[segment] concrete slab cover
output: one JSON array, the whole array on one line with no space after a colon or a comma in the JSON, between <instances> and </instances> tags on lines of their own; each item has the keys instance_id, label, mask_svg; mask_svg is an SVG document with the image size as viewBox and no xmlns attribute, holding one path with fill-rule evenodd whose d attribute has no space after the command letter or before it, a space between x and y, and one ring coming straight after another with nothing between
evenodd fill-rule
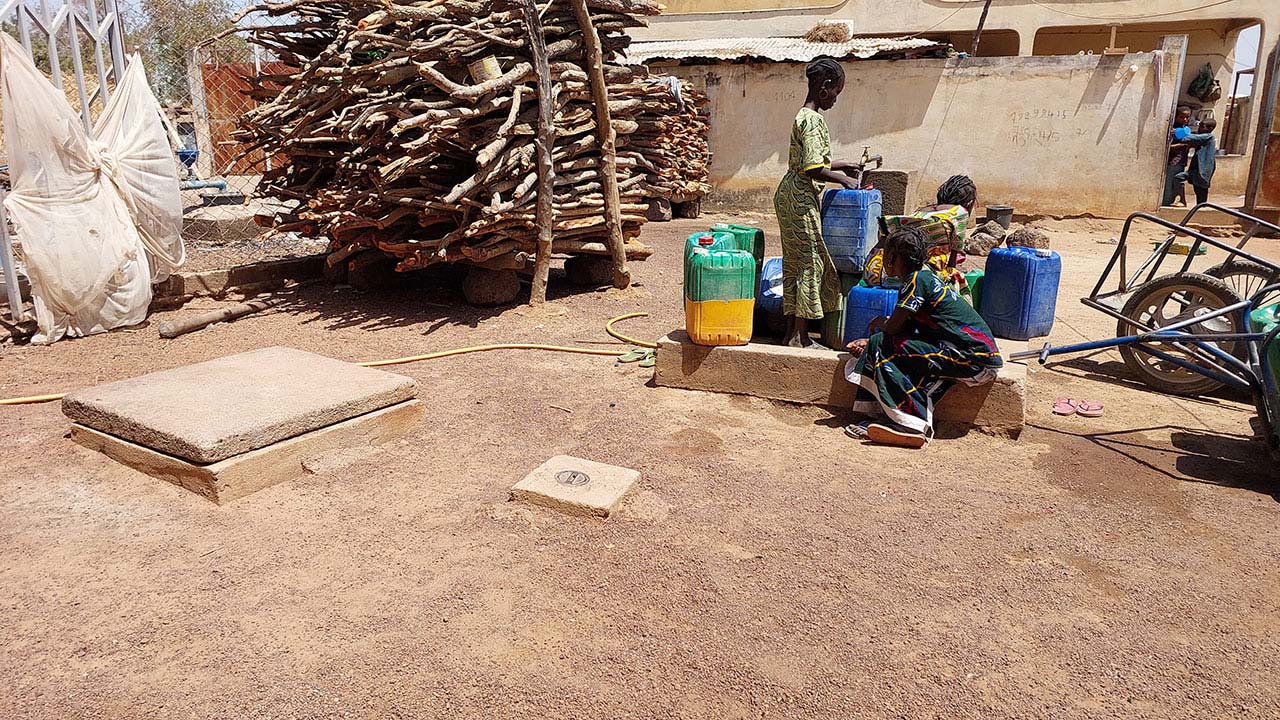
<instances>
[{"instance_id":1,"label":"concrete slab cover","mask_svg":"<svg viewBox=\"0 0 1280 720\"><path fill-rule=\"evenodd\" d=\"M624 495L639 478L640 473L635 470L591 461L561 454L548 460L511 488L511 498L554 508L571 514L607 517L614 511Z\"/></svg>"},{"instance_id":2,"label":"concrete slab cover","mask_svg":"<svg viewBox=\"0 0 1280 720\"><path fill-rule=\"evenodd\" d=\"M417 400L410 400L210 464L195 464L77 424L72 424L71 436L74 441L145 474L173 483L221 505L275 484L296 479L314 471L312 460L331 454L358 451L366 454L372 448L409 433L421 419L423 405Z\"/></svg>"},{"instance_id":3,"label":"concrete slab cover","mask_svg":"<svg viewBox=\"0 0 1280 720\"><path fill-rule=\"evenodd\" d=\"M69 394L63 401L63 413L76 423L191 462L212 463L411 399L417 386L413 379L387 372L363 367L292 348L271 347L103 385Z\"/></svg>"}]
</instances>

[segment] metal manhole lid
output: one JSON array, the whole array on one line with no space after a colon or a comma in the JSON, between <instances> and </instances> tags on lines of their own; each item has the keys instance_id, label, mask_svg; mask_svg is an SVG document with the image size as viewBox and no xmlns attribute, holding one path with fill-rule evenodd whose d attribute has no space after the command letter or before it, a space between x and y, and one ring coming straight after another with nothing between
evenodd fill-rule
<instances>
[{"instance_id":1,"label":"metal manhole lid","mask_svg":"<svg viewBox=\"0 0 1280 720\"><path fill-rule=\"evenodd\" d=\"M575 470L563 470L556 473L554 477L557 482L563 485L570 486L582 486L590 483L590 477L585 473Z\"/></svg>"}]
</instances>

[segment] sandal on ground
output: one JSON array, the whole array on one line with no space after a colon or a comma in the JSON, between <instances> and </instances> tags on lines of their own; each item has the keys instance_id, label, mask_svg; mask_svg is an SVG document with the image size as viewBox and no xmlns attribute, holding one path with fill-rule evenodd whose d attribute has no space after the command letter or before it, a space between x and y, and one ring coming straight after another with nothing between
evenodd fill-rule
<instances>
[{"instance_id":1,"label":"sandal on ground","mask_svg":"<svg viewBox=\"0 0 1280 720\"><path fill-rule=\"evenodd\" d=\"M905 428L900 428L878 423L873 423L868 426L867 433L867 438L871 443L917 449L921 448L929 441L924 434L912 431Z\"/></svg>"},{"instance_id":2,"label":"sandal on ground","mask_svg":"<svg viewBox=\"0 0 1280 720\"><path fill-rule=\"evenodd\" d=\"M1085 400L1081 400L1077 405L1076 413L1082 417L1095 418L1102 417L1104 411L1104 407L1102 403Z\"/></svg>"},{"instance_id":3,"label":"sandal on ground","mask_svg":"<svg viewBox=\"0 0 1280 720\"><path fill-rule=\"evenodd\" d=\"M868 436L868 428L871 423L870 419L853 422L845 426L844 432L848 437L859 440L865 440Z\"/></svg>"},{"instance_id":4,"label":"sandal on ground","mask_svg":"<svg viewBox=\"0 0 1280 720\"><path fill-rule=\"evenodd\" d=\"M644 368L653 368L656 364L656 353L652 350L648 350L645 357L637 363L637 367Z\"/></svg>"},{"instance_id":5,"label":"sandal on ground","mask_svg":"<svg viewBox=\"0 0 1280 720\"><path fill-rule=\"evenodd\" d=\"M1075 414L1079 411L1079 401L1064 397L1055 400L1052 408L1052 412L1057 415L1068 416Z\"/></svg>"},{"instance_id":6,"label":"sandal on ground","mask_svg":"<svg viewBox=\"0 0 1280 720\"><path fill-rule=\"evenodd\" d=\"M617 362L622 363L628 363L637 362L645 359L648 354L648 350L644 348L634 348L629 351L617 357Z\"/></svg>"}]
</instances>

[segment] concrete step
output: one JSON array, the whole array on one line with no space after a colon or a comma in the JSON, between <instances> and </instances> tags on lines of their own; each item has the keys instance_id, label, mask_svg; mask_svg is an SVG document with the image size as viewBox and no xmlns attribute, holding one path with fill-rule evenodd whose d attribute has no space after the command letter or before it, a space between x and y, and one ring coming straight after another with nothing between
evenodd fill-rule
<instances>
[{"instance_id":1,"label":"concrete step","mask_svg":"<svg viewBox=\"0 0 1280 720\"><path fill-rule=\"evenodd\" d=\"M850 354L822 348L800 349L761 343L751 343L747 345L710 347L693 344L684 330L675 330L659 341L654 378L656 385L693 390L746 395L800 404L824 406L834 410L852 406L857 389L845 379L844 370ZM986 433L1017 438L1024 426L1027 366L1007 361L994 382L974 388L958 385L947 392L935 407L935 423L941 433L972 428ZM1001 340L1000 345L1003 354L1026 349L1026 343Z\"/></svg>"},{"instance_id":2,"label":"concrete step","mask_svg":"<svg viewBox=\"0 0 1280 720\"><path fill-rule=\"evenodd\" d=\"M1217 210L1205 208L1196 213L1192 220L1192 225L1207 227L1240 227L1240 221L1235 217ZM1162 219L1179 224L1183 222L1190 208L1182 207L1166 207L1159 208L1155 214Z\"/></svg>"}]
</instances>

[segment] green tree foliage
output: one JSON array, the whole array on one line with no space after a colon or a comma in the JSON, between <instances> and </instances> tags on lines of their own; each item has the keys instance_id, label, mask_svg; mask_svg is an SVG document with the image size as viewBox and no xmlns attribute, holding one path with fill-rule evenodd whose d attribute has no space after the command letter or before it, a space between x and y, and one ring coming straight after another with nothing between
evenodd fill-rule
<instances>
[{"instance_id":1,"label":"green tree foliage","mask_svg":"<svg viewBox=\"0 0 1280 720\"><path fill-rule=\"evenodd\" d=\"M125 21L129 48L141 54L146 64L154 92L164 105L184 105L190 100L187 81L188 59L194 49L230 26L236 12L229 0L139 0L136 16ZM251 56L247 43L237 34L220 39L216 44L200 49L205 62L250 62Z\"/></svg>"}]
</instances>

